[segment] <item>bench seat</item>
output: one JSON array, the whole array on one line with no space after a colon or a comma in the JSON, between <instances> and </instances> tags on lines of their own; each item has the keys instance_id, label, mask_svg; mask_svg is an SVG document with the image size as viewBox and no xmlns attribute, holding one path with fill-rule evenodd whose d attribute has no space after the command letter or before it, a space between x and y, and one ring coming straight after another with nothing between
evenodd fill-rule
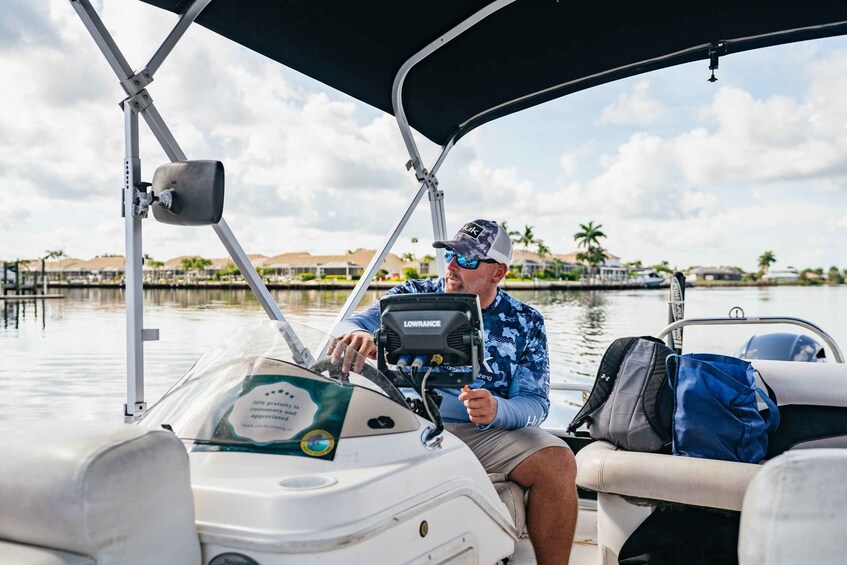
<instances>
[{"instance_id":1,"label":"bench seat","mask_svg":"<svg viewBox=\"0 0 847 565\"><path fill-rule=\"evenodd\" d=\"M737 511L741 510L746 487L760 469L761 465L649 453L631 452L620 450L612 444L602 441L596 441L577 452L577 484L583 488L603 493L612 493L628 497Z\"/></svg>"}]
</instances>

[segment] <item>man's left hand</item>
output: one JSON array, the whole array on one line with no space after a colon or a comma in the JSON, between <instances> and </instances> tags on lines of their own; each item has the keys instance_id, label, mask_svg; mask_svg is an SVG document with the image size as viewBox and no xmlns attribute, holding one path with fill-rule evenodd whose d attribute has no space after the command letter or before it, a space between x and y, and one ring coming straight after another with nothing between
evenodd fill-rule
<instances>
[{"instance_id":1,"label":"man's left hand","mask_svg":"<svg viewBox=\"0 0 847 565\"><path fill-rule=\"evenodd\" d=\"M483 388L470 390L461 393L458 398L466 407L470 421L477 424L486 425L490 424L496 416L497 412L497 399L493 396L489 390Z\"/></svg>"}]
</instances>

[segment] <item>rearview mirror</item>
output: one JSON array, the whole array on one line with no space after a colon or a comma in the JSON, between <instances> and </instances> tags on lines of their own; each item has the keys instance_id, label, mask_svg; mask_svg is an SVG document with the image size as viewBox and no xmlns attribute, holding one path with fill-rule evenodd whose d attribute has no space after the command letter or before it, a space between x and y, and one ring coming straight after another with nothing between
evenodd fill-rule
<instances>
[{"instance_id":1,"label":"rearview mirror","mask_svg":"<svg viewBox=\"0 0 847 565\"><path fill-rule=\"evenodd\" d=\"M152 207L155 219L160 222L173 225L194 226L217 224L222 218L224 195L224 167L220 161L199 160L168 163L157 168L152 181L152 191L156 199Z\"/></svg>"}]
</instances>

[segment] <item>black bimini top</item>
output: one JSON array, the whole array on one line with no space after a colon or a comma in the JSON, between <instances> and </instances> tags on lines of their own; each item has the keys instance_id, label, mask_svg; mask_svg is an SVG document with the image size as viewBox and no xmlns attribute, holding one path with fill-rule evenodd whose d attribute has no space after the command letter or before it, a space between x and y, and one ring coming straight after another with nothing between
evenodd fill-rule
<instances>
[{"instance_id":1,"label":"black bimini top","mask_svg":"<svg viewBox=\"0 0 847 565\"><path fill-rule=\"evenodd\" d=\"M847 0L743 0L610 2L599 0L516 0L494 12L412 68L403 88L403 104L410 125L432 141L442 145L486 122L575 91L636 74L691 61L709 59L710 46L725 42L718 51L727 54L778 44L847 33ZM487 0L213 0L195 21L200 25L388 113L393 113L391 95L396 73L410 57L489 4L501 4ZM141 0L179 14L191 0Z\"/></svg>"}]
</instances>

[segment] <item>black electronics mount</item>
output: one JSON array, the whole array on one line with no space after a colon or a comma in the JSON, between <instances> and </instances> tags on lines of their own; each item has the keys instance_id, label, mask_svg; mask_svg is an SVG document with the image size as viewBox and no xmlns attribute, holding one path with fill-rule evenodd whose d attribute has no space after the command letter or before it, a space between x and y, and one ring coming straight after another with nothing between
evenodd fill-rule
<instances>
[{"instance_id":1,"label":"black electronics mount","mask_svg":"<svg viewBox=\"0 0 847 565\"><path fill-rule=\"evenodd\" d=\"M441 397L435 388L460 388L475 381L479 372L480 360L483 356L483 329L481 309L477 295L460 293L416 293L389 295L380 300L381 327L375 332L378 369L398 387L410 387L419 392L422 401L411 401L410 405L415 412L428 417L437 427L429 433L428 441L440 435L443 427L439 411Z\"/></svg>"}]
</instances>

